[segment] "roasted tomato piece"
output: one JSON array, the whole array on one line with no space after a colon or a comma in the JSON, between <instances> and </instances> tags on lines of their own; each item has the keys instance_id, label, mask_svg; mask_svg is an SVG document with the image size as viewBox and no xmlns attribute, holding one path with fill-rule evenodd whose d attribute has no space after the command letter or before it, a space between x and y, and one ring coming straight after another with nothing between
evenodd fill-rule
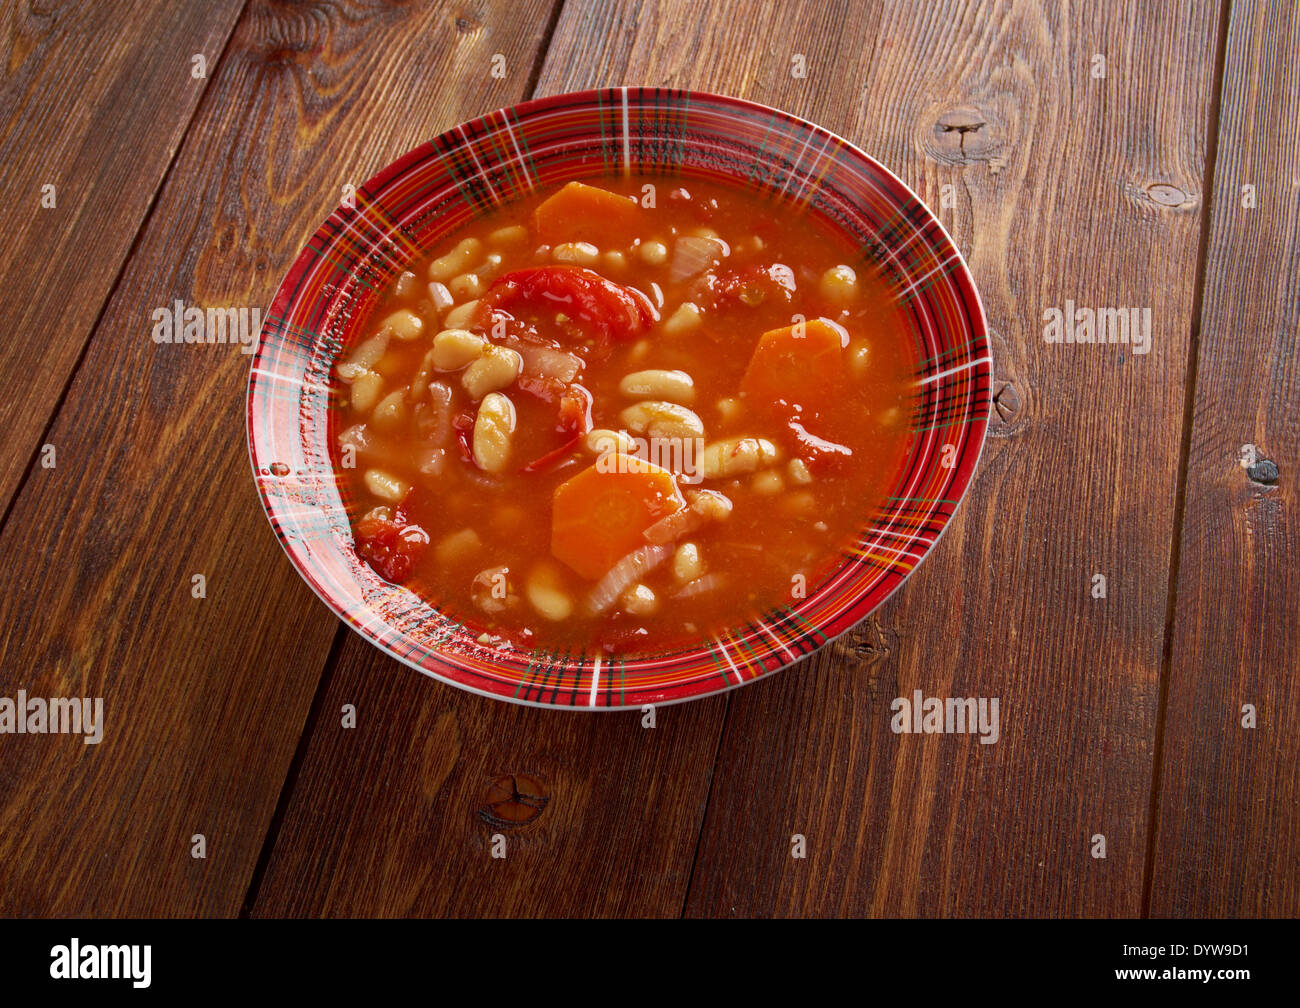
<instances>
[{"instance_id":1,"label":"roasted tomato piece","mask_svg":"<svg viewBox=\"0 0 1300 1008\"><path fill-rule=\"evenodd\" d=\"M509 272L496 279L479 303L489 312L525 305L534 309L562 312L589 334L604 343L633 337L647 330L658 318L658 313L647 297L637 289L613 282L593 271L581 267L545 266Z\"/></svg>"},{"instance_id":2,"label":"roasted tomato piece","mask_svg":"<svg viewBox=\"0 0 1300 1008\"><path fill-rule=\"evenodd\" d=\"M752 307L765 303L778 304L791 304L796 289L793 271L783 264L775 263L769 265L755 264L742 268L723 271L710 277L705 298L712 308L719 309L741 305Z\"/></svg>"},{"instance_id":3,"label":"roasted tomato piece","mask_svg":"<svg viewBox=\"0 0 1300 1008\"><path fill-rule=\"evenodd\" d=\"M533 379L537 386L524 388L547 403L558 402L558 413L555 431L564 439L560 445L524 466L522 471L528 473L546 471L567 457L579 444L583 436L592 429L591 411L593 400L591 393L583 386L576 382L561 386L558 392L543 379Z\"/></svg>"},{"instance_id":4,"label":"roasted tomato piece","mask_svg":"<svg viewBox=\"0 0 1300 1008\"><path fill-rule=\"evenodd\" d=\"M409 493L396 510L381 506L371 510L358 521L355 530L355 542L358 555L382 577L393 583L403 583L409 578L416 562L429 544L429 537L422 527L410 521L408 509L413 495Z\"/></svg>"},{"instance_id":5,"label":"roasted tomato piece","mask_svg":"<svg viewBox=\"0 0 1300 1008\"><path fill-rule=\"evenodd\" d=\"M584 434L592 429L591 413L593 398L590 392L581 384L571 383L565 389L560 398L558 429L561 433L571 437Z\"/></svg>"}]
</instances>

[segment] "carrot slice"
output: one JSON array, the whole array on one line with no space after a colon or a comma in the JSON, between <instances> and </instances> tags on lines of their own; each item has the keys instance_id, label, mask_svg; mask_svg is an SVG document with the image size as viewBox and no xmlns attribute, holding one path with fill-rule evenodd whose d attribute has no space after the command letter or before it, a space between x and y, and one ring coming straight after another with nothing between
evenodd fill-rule
<instances>
[{"instance_id":1,"label":"carrot slice","mask_svg":"<svg viewBox=\"0 0 1300 1008\"><path fill-rule=\"evenodd\" d=\"M639 204L633 198L575 181L569 183L539 205L536 211L536 231L541 242L552 245L564 242L589 242L603 250L627 247L635 241L642 223Z\"/></svg>"},{"instance_id":2,"label":"carrot slice","mask_svg":"<svg viewBox=\"0 0 1300 1008\"><path fill-rule=\"evenodd\" d=\"M555 557L586 578L597 579L603 576L623 557L645 544L643 531L666 516L686 506L672 472L633 456L610 454L557 487L553 496L551 549Z\"/></svg>"},{"instance_id":3,"label":"carrot slice","mask_svg":"<svg viewBox=\"0 0 1300 1008\"><path fill-rule=\"evenodd\" d=\"M775 406L786 413L819 411L832 403L839 392L843 376L843 339L839 328L823 320L816 319L763 333L755 349L741 383L741 394L756 403Z\"/></svg>"}]
</instances>

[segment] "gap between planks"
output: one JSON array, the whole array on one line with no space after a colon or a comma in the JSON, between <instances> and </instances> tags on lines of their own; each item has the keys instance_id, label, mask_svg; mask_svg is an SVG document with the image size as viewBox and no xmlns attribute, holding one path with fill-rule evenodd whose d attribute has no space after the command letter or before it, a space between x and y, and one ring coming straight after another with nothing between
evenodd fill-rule
<instances>
[{"instance_id":1,"label":"gap between planks","mask_svg":"<svg viewBox=\"0 0 1300 1008\"><path fill-rule=\"evenodd\" d=\"M1202 214L1194 279L1188 358L1185 377L1183 417L1168 571L1169 584L1160 670L1152 761L1151 790L1148 807L1148 832L1140 910L1141 918L1149 918L1154 881L1159 801L1163 772L1163 747L1171 674L1173 638L1180 568L1182 535L1185 514L1189 463L1198 370L1202 316L1214 203L1214 190L1228 38L1232 9L1231 0L1221 0L1211 94L1206 134L1207 140L1202 186Z\"/></svg>"},{"instance_id":2,"label":"gap between planks","mask_svg":"<svg viewBox=\"0 0 1300 1008\"><path fill-rule=\"evenodd\" d=\"M78 353L45 423L33 446L27 463L0 515L0 533L6 527L16 504L32 475L36 463L63 408L69 393L84 362L95 334L99 328L151 219L161 194L184 147L192 127L209 96L217 68L223 62L238 25L246 13L249 0L243 0L222 43L211 73L205 77L201 94L186 122L179 141L165 169L161 174L134 232L129 246L122 258Z\"/></svg>"}]
</instances>

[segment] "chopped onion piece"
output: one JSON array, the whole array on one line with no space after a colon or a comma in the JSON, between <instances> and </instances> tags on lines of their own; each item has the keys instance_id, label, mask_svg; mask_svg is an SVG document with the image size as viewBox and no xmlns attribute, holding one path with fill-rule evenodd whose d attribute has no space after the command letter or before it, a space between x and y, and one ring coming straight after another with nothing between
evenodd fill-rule
<instances>
[{"instance_id":1,"label":"chopped onion piece","mask_svg":"<svg viewBox=\"0 0 1300 1008\"><path fill-rule=\"evenodd\" d=\"M525 372L532 375L553 379L566 384L573 381L585 363L581 358L565 351L530 345L521 341L515 347L523 359Z\"/></svg>"},{"instance_id":2,"label":"chopped onion piece","mask_svg":"<svg viewBox=\"0 0 1300 1008\"><path fill-rule=\"evenodd\" d=\"M718 264L725 255L724 246L717 239L691 236L684 236L676 239L670 267L670 281L675 283L695 276Z\"/></svg>"},{"instance_id":3,"label":"chopped onion piece","mask_svg":"<svg viewBox=\"0 0 1300 1008\"><path fill-rule=\"evenodd\" d=\"M645 529L643 533L644 538L651 544L668 544L683 536L703 526L708 520L704 514L690 507L685 507L671 513Z\"/></svg>"},{"instance_id":4,"label":"chopped onion piece","mask_svg":"<svg viewBox=\"0 0 1300 1008\"><path fill-rule=\"evenodd\" d=\"M586 601L586 608L589 614L594 615L602 613L611 607L627 588L641 580L646 574L660 565L673 553L671 545L653 544L639 548L621 559L614 566L593 588Z\"/></svg>"}]
</instances>

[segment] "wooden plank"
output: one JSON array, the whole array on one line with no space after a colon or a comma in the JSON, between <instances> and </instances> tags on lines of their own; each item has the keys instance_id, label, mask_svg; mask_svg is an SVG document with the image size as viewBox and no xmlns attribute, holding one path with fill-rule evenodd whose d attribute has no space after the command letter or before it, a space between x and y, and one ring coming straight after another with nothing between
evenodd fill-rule
<instances>
[{"instance_id":1,"label":"wooden plank","mask_svg":"<svg viewBox=\"0 0 1300 1008\"><path fill-rule=\"evenodd\" d=\"M643 729L638 714L584 715L521 709L468 696L423 680L350 634L308 748L255 909L256 914L403 915L608 915L677 916L682 909L727 700L719 698L658 710L656 728ZM858 58L876 36L874 13L842 30L843 6L735 4L701 18L691 4L567 3L562 10L537 87L544 94L637 81L735 92L838 124L843 119L844 93L815 88L787 73L788 56L772 66L760 54L791 36L805 38L813 62ZM494 780L504 773L544 777L550 802L532 824L507 832L507 858L492 860L488 840L498 830L477 815ZM358 728L342 731L337 711L347 702L358 704ZM751 34L738 46L740 24Z\"/></svg>"},{"instance_id":2,"label":"wooden plank","mask_svg":"<svg viewBox=\"0 0 1300 1008\"><path fill-rule=\"evenodd\" d=\"M1086 8L889 3L881 45L818 69L808 86L849 96L846 131L936 207L947 183L955 186L956 208L940 212L971 264L993 328L998 415L973 489L931 559L864 626L800 670L734 696L715 774L714 788L687 907L689 915L1134 915L1140 911L1158 689L1200 213L1199 195L1216 36L1216 5L1204 1L1172 12L1093 5ZM1083 306L1151 308L1151 351L1139 357L1124 346L1047 345L1042 313L1069 300ZM918 690L926 697L999 698L1000 741L986 746L970 735L895 735L890 728L892 701ZM789 35L773 58L779 66L805 40ZM1107 577L1106 599L1091 597L1094 574ZM1106 859L1090 857L1093 835L1105 836ZM806 837L806 859L791 857L794 834ZM722 62L722 52L698 52L698 63Z\"/></svg>"},{"instance_id":3,"label":"wooden plank","mask_svg":"<svg viewBox=\"0 0 1300 1008\"><path fill-rule=\"evenodd\" d=\"M502 2L391 7L348 3L255 6L240 21L204 103L52 428L58 467L32 470L0 535L7 587L0 600L0 695L104 697L105 736L95 747L66 736L4 736L0 781L0 915L230 915L240 910L337 625L287 563L265 521L249 475L242 412L249 358L231 346L157 346L151 339L151 310L178 299L201 306L265 306L290 262L350 181L358 182L414 145L469 115L519 98L552 4ZM489 75L497 51L515 71L500 80ZM191 578L206 575L206 599L192 599ZM192 836L206 837L206 859L192 858Z\"/></svg>"},{"instance_id":4,"label":"wooden plank","mask_svg":"<svg viewBox=\"0 0 1300 1008\"><path fill-rule=\"evenodd\" d=\"M211 76L195 77L192 56L202 53L209 67L215 63L235 23L244 0L196 4L143 0L125 5L65 5L49 11L35 10L28 3L5 4L0 11L0 51L5 58L0 77L0 210L0 295L7 311L4 339L0 341L0 373L8 376L6 395L0 398L0 426L6 433L0 453L0 514L8 506L33 455Z\"/></svg>"},{"instance_id":5,"label":"wooden plank","mask_svg":"<svg viewBox=\"0 0 1300 1008\"><path fill-rule=\"evenodd\" d=\"M1294 770L1300 762L1300 571L1300 517L1296 468L1300 458L1300 357L1294 349L1294 323L1300 304L1295 279L1300 273L1300 214L1294 182L1300 174L1300 154L1288 139L1300 125L1300 10L1283 3L1234 3L1228 31L1198 360L1160 778L1150 911L1158 917L1295 916L1300 912L1300 784ZM1254 445L1254 469L1239 465L1243 445ZM1247 703L1255 709L1256 728L1243 727Z\"/></svg>"},{"instance_id":6,"label":"wooden plank","mask_svg":"<svg viewBox=\"0 0 1300 1008\"><path fill-rule=\"evenodd\" d=\"M657 712L655 728L642 728L637 714L589 714L526 708L473 696L425 679L397 663L377 660L372 648L350 633L321 707L253 913L258 916L677 916L682 905L725 699ZM528 817L522 828L503 824L503 788L525 796L518 810ZM357 706L356 728L343 728L341 711L348 702ZM691 772L689 784L677 774Z\"/></svg>"}]
</instances>

